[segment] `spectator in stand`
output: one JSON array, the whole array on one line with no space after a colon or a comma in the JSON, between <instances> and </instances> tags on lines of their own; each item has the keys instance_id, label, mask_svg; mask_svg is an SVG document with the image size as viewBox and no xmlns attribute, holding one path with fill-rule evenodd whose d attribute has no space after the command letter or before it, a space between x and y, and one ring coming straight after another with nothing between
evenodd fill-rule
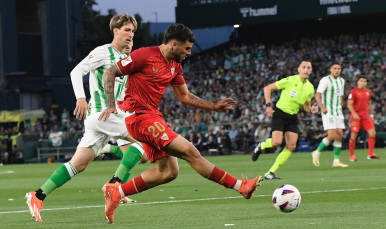
<instances>
[{"instance_id":1,"label":"spectator in stand","mask_svg":"<svg viewBox=\"0 0 386 229\"><path fill-rule=\"evenodd\" d=\"M54 110L50 110L49 120L50 122L50 126L53 127L57 124L58 118L56 114L55 115Z\"/></svg>"},{"instance_id":2,"label":"spectator in stand","mask_svg":"<svg viewBox=\"0 0 386 229\"><path fill-rule=\"evenodd\" d=\"M231 142L228 134L226 133L224 128L221 128L217 136L218 148L219 155L227 155L231 154Z\"/></svg>"},{"instance_id":3,"label":"spectator in stand","mask_svg":"<svg viewBox=\"0 0 386 229\"><path fill-rule=\"evenodd\" d=\"M68 111L67 112L67 108L65 108L64 107L63 112L61 115L61 122L67 123L70 117L70 115Z\"/></svg>"},{"instance_id":4,"label":"spectator in stand","mask_svg":"<svg viewBox=\"0 0 386 229\"><path fill-rule=\"evenodd\" d=\"M201 133L199 132L198 132L195 137L195 140L193 145L200 151L198 152L204 152L205 150L205 140Z\"/></svg>"},{"instance_id":5,"label":"spectator in stand","mask_svg":"<svg viewBox=\"0 0 386 229\"><path fill-rule=\"evenodd\" d=\"M231 124L231 131L230 129L228 133L230 138L231 144L232 149L236 149L235 150L237 149L236 137L238 134L238 130L236 128L235 124Z\"/></svg>"},{"instance_id":6,"label":"spectator in stand","mask_svg":"<svg viewBox=\"0 0 386 229\"><path fill-rule=\"evenodd\" d=\"M237 150L245 150L245 143L246 133L244 131L242 126L240 126L238 132L237 137L236 135Z\"/></svg>"},{"instance_id":7,"label":"spectator in stand","mask_svg":"<svg viewBox=\"0 0 386 229\"><path fill-rule=\"evenodd\" d=\"M217 149L218 145L217 143L217 139L215 135L214 135L212 130L209 130L207 134L205 136L206 141L208 149L208 150L213 149Z\"/></svg>"}]
</instances>

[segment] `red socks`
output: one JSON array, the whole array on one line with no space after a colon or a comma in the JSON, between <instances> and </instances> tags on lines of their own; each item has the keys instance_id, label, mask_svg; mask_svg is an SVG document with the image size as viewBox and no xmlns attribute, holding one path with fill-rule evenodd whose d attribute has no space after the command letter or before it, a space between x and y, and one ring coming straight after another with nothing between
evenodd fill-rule
<instances>
[{"instance_id":1,"label":"red socks","mask_svg":"<svg viewBox=\"0 0 386 229\"><path fill-rule=\"evenodd\" d=\"M374 137L369 137L368 142L369 151L368 154L369 157L374 155L375 142L376 138Z\"/></svg>"},{"instance_id":2,"label":"red socks","mask_svg":"<svg viewBox=\"0 0 386 229\"><path fill-rule=\"evenodd\" d=\"M349 146L350 156L354 156L354 153L356 142L357 141L350 138L349 142Z\"/></svg>"},{"instance_id":3,"label":"red socks","mask_svg":"<svg viewBox=\"0 0 386 229\"><path fill-rule=\"evenodd\" d=\"M140 174L139 176L121 185L122 190L126 196L132 195L137 193L142 192L148 189L146 185L141 176Z\"/></svg>"},{"instance_id":4,"label":"red socks","mask_svg":"<svg viewBox=\"0 0 386 229\"><path fill-rule=\"evenodd\" d=\"M211 174L208 179L220 184L227 188L233 188L235 185L237 181L237 179L226 172L222 170L215 166Z\"/></svg>"}]
</instances>

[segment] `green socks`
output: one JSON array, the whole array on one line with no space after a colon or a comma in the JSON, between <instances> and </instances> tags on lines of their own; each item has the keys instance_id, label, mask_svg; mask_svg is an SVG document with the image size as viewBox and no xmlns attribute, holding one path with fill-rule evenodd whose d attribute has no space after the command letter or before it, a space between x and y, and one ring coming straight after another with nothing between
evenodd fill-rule
<instances>
[{"instance_id":1,"label":"green socks","mask_svg":"<svg viewBox=\"0 0 386 229\"><path fill-rule=\"evenodd\" d=\"M144 150L141 143L140 142L136 142L131 145L130 146L125 152L122 159L121 163L116 171L114 175L123 181L122 182L123 183L124 178L128 179L127 173L136 165L141 158L144 152Z\"/></svg>"},{"instance_id":2,"label":"green socks","mask_svg":"<svg viewBox=\"0 0 386 229\"><path fill-rule=\"evenodd\" d=\"M318 152L321 152L332 143L325 137L322 141L317 149Z\"/></svg>"},{"instance_id":3,"label":"green socks","mask_svg":"<svg viewBox=\"0 0 386 229\"><path fill-rule=\"evenodd\" d=\"M120 158L123 158L123 153L120 148L119 146L108 144L106 144L103 148L103 152L106 153L111 153L115 155Z\"/></svg>"},{"instance_id":4,"label":"green socks","mask_svg":"<svg viewBox=\"0 0 386 229\"><path fill-rule=\"evenodd\" d=\"M291 156L292 152L290 151L286 148L284 148L281 153L277 157L275 162L270 169L266 174L269 174L267 173L271 172L275 173L279 168L282 165L287 161L290 156Z\"/></svg>"},{"instance_id":5,"label":"green socks","mask_svg":"<svg viewBox=\"0 0 386 229\"><path fill-rule=\"evenodd\" d=\"M334 161L338 160L339 162L340 156L340 155L342 144L343 143L339 142L334 141L333 145L334 155Z\"/></svg>"},{"instance_id":6,"label":"green socks","mask_svg":"<svg viewBox=\"0 0 386 229\"><path fill-rule=\"evenodd\" d=\"M266 142L262 142L261 145L261 149L264 150L267 148L272 148L272 138L269 138L264 141Z\"/></svg>"},{"instance_id":7,"label":"green socks","mask_svg":"<svg viewBox=\"0 0 386 229\"><path fill-rule=\"evenodd\" d=\"M74 166L73 166L71 162L67 162L61 166L57 169L55 171L49 179L45 182L41 188L41 189L44 193L46 195L50 194L53 190L60 187L68 181L74 176L78 173Z\"/></svg>"}]
</instances>

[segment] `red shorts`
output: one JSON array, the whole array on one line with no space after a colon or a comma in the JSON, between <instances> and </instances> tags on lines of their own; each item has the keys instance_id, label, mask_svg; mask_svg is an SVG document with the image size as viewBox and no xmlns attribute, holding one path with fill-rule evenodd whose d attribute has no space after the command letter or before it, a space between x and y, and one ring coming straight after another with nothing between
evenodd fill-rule
<instances>
[{"instance_id":1,"label":"red shorts","mask_svg":"<svg viewBox=\"0 0 386 229\"><path fill-rule=\"evenodd\" d=\"M144 150L150 161L152 163L156 160L163 157L170 156L163 149L179 135L173 131L168 124L166 124L163 118L157 115L153 114L133 114L125 119L127 129L131 136L135 139L143 144Z\"/></svg>"},{"instance_id":2,"label":"red shorts","mask_svg":"<svg viewBox=\"0 0 386 229\"><path fill-rule=\"evenodd\" d=\"M351 126L351 132L359 133L361 127L363 127L366 132L369 130L374 129L375 129L374 123L373 122L370 117L362 118L361 116L360 120L355 120L352 116L350 120Z\"/></svg>"}]
</instances>

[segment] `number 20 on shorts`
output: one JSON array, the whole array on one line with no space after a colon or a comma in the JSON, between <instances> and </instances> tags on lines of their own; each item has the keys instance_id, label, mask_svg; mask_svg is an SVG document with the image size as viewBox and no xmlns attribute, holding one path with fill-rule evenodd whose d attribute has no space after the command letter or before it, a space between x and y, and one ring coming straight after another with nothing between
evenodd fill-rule
<instances>
[{"instance_id":1,"label":"number 20 on shorts","mask_svg":"<svg viewBox=\"0 0 386 229\"><path fill-rule=\"evenodd\" d=\"M163 132L167 129L161 124L162 123L156 122L155 121L154 126L150 126L148 127L148 131L152 133L153 137L156 138L158 137L160 133L155 133L156 129L160 130L159 131L159 132Z\"/></svg>"}]
</instances>

